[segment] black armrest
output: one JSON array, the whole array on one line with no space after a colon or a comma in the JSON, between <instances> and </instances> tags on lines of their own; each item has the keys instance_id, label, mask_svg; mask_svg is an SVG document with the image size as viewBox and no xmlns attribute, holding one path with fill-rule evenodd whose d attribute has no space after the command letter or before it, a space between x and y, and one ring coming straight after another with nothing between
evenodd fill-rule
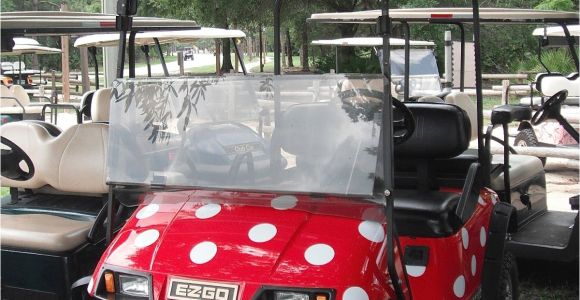
<instances>
[{"instance_id":1,"label":"black armrest","mask_svg":"<svg viewBox=\"0 0 580 300\"><path fill-rule=\"evenodd\" d=\"M527 106L511 105L504 105L496 107L492 110L491 119L491 123L494 125L504 124L508 124L514 121L530 120L532 116L532 112L531 108Z\"/></svg>"}]
</instances>

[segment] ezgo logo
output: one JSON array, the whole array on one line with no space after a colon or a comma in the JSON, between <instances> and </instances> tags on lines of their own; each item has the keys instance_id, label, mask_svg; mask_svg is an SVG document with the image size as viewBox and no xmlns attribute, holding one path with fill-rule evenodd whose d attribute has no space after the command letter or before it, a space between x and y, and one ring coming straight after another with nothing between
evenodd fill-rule
<instances>
[{"instance_id":1,"label":"ezgo logo","mask_svg":"<svg viewBox=\"0 0 580 300\"><path fill-rule=\"evenodd\" d=\"M237 299L237 294L238 286L226 284L209 282L190 280L178 278L171 278L168 289L167 298L179 300L233 300Z\"/></svg>"}]
</instances>

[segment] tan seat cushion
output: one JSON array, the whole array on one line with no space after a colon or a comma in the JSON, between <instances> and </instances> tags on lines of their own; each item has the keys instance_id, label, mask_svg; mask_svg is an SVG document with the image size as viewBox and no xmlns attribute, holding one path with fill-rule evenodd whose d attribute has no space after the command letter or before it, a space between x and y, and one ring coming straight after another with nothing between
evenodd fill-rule
<instances>
[{"instance_id":1,"label":"tan seat cushion","mask_svg":"<svg viewBox=\"0 0 580 300\"><path fill-rule=\"evenodd\" d=\"M43 250L53 252L58 252L67 251L76 248L86 241L88 233L93 223L90 221L80 221L52 215L42 214L1 214L0 231L1 243L3 247L15 247L21 249L26 249Z\"/></svg>"},{"instance_id":2,"label":"tan seat cushion","mask_svg":"<svg viewBox=\"0 0 580 300\"><path fill-rule=\"evenodd\" d=\"M525 155L518 155L510 154L509 158L510 160L510 183L511 187L515 187L543 172L544 170L542 163L537 157ZM499 175L491 178L491 188L497 191L504 191L504 174L502 171ZM493 155L492 164L503 164L503 155Z\"/></svg>"}]
</instances>

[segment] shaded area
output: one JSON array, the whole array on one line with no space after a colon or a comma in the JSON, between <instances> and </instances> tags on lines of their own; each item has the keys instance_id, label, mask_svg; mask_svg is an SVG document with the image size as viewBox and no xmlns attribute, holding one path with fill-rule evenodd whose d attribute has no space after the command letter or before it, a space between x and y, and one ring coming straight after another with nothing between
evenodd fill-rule
<instances>
[{"instance_id":1,"label":"shaded area","mask_svg":"<svg viewBox=\"0 0 580 300\"><path fill-rule=\"evenodd\" d=\"M570 263L558 263L546 261L530 260L518 260L519 275L520 281L520 299L579 299L579 268L578 261Z\"/></svg>"}]
</instances>

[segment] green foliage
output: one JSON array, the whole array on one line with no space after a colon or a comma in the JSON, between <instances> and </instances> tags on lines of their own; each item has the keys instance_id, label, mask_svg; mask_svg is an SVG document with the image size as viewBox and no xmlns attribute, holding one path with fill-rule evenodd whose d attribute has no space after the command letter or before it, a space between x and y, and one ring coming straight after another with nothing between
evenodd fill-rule
<instances>
[{"instance_id":1,"label":"green foliage","mask_svg":"<svg viewBox=\"0 0 580 300\"><path fill-rule=\"evenodd\" d=\"M534 7L535 9L544 10L555 10L572 11L577 10L577 8L572 0L544 0Z\"/></svg>"},{"instance_id":2,"label":"green foliage","mask_svg":"<svg viewBox=\"0 0 580 300\"><path fill-rule=\"evenodd\" d=\"M551 49L543 51L541 58L542 60L550 72L559 72L563 74L567 74L576 71L573 61L567 49ZM536 56L530 56L518 62L515 67L518 72L524 72L526 71L536 73L544 72L548 71L541 65Z\"/></svg>"}]
</instances>

